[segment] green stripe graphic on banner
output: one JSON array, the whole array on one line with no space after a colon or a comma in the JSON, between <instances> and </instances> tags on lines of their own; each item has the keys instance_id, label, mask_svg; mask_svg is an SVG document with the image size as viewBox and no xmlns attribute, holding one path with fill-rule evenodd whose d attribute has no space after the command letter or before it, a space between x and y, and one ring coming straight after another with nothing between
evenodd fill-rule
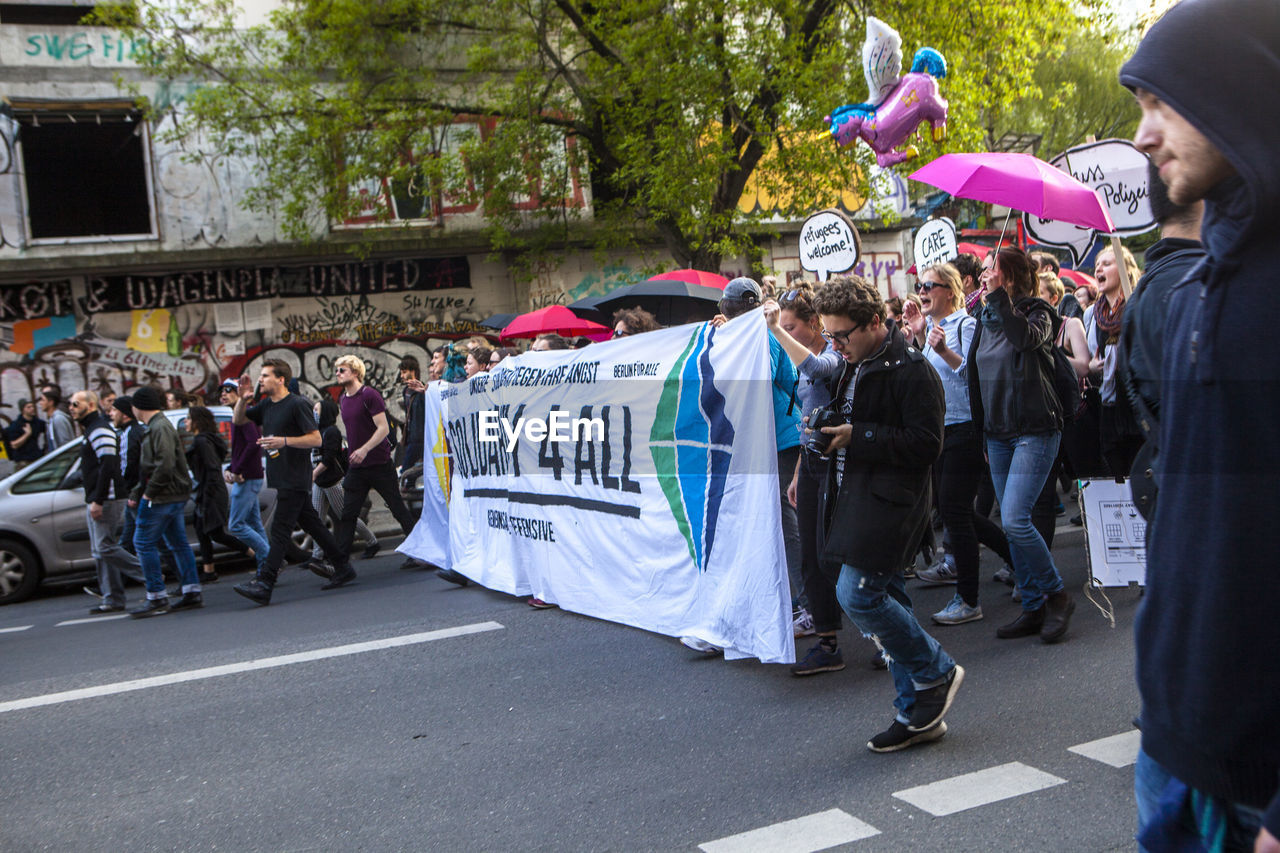
<instances>
[{"instance_id":1,"label":"green stripe graphic on banner","mask_svg":"<svg viewBox=\"0 0 1280 853\"><path fill-rule=\"evenodd\" d=\"M683 504L679 474L676 456L675 432L682 382L681 376L686 362L694 348L700 333L699 329L693 333L687 345L664 380L663 387L656 409L654 424L650 434L651 452L659 484L672 512L681 535L685 538L691 560L697 566L698 560L691 524Z\"/></svg>"}]
</instances>

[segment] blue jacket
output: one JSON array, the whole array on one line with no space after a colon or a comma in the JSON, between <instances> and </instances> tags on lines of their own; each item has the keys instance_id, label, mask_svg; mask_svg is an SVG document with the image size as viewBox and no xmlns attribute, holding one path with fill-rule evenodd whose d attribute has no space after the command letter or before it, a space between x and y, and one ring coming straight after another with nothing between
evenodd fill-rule
<instances>
[{"instance_id":1,"label":"blue jacket","mask_svg":"<svg viewBox=\"0 0 1280 853\"><path fill-rule=\"evenodd\" d=\"M1209 189L1201 236L1207 255L1171 295L1161 373L1160 488L1147 564L1147 591L1136 621L1136 647L1144 751L1187 785L1220 798L1265 810L1264 825L1280 836L1280 689L1275 676L1280 643L1280 544L1272 530L1280 511L1280 390L1272 347L1280 272L1273 259L1280 233L1280 4L1275 0L1188 0L1172 8L1151 30L1119 75L1123 85L1149 90L1199 130L1238 172Z\"/></svg>"}]
</instances>

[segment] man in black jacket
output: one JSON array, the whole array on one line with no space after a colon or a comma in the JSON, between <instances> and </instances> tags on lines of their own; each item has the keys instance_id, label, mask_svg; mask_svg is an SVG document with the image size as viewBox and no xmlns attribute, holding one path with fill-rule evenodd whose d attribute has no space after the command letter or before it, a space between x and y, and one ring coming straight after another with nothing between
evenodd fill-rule
<instances>
[{"instance_id":1,"label":"man in black jacket","mask_svg":"<svg viewBox=\"0 0 1280 853\"><path fill-rule=\"evenodd\" d=\"M1143 114L1134 143L1151 157L1175 204L1205 203L1200 235L1206 255L1173 290L1168 304L1159 385L1159 494L1147 558L1146 595L1136 617L1135 645L1143 740L1135 768L1141 845L1150 850L1193 849L1280 851L1280 692L1273 683L1280 637L1276 614L1280 607L1280 547L1270 532L1280 511L1275 479L1280 472L1280 407L1274 355L1270 352L1278 284L1274 250L1280 242L1280 121L1280 4L1272 0L1183 0L1152 27L1120 73L1120 82L1133 91Z\"/></svg>"},{"instance_id":2,"label":"man in black jacket","mask_svg":"<svg viewBox=\"0 0 1280 853\"><path fill-rule=\"evenodd\" d=\"M110 417L118 433L121 456L122 482L122 494L128 496L139 482L139 462L145 429L134 418L131 395L120 395L113 402ZM121 538L122 545L131 553L135 553L133 538L136 526L137 508L133 506L128 506L126 501Z\"/></svg>"},{"instance_id":3,"label":"man in black jacket","mask_svg":"<svg viewBox=\"0 0 1280 853\"><path fill-rule=\"evenodd\" d=\"M888 753L942 737L947 731L943 718L964 678L964 671L917 622L899 569L908 563L930 521L930 468L943 449L944 392L936 372L917 349L884 323L884 305L877 290L855 275L831 280L817 293L816 306L827 339L846 362L833 404L843 424L821 430L831 436L829 450L834 456L829 472L824 562L841 566L836 587L837 598L852 621L883 650L894 678L896 716L889 728L870 739L869 750Z\"/></svg>"},{"instance_id":4,"label":"man in black jacket","mask_svg":"<svg viewBox=\"0 0 1280 853\"><path fill-rule=\"evenodd\" d=\"M123 573L137 574L141 568L137 558L123 547L118 538L126 502L118 453L118 437L109 420L99 409L97 393L90 391L80 391L73 394L70 403L71 411L78 421L85 439L81 447L81 470L91 548L97 567L102 603L89 609L90 616L118 612L125 610L125 596L122 578Z\"/></svg>"}]
</instances>

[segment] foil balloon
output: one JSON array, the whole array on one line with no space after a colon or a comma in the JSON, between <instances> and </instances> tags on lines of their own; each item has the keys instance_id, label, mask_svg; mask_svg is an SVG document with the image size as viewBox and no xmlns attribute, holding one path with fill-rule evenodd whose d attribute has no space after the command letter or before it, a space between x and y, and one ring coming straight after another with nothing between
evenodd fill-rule
<instances>
[{"instance_id":1,"label":"foil balloon","mask_svg":"<svg viewBox=\"0 0 1280 853\"><path fill-rule=\"evenodd\" d=\"M869 91L869 101L842 106L827 116L831 134L839 145L847 145L858 139L864 140L876 154L877 163L883 168L911 160L920 154L916 146L905 144L921 123L929 122L935 142L945 139L948 103L940 94L937 81L946 76L946 63L942 53L926 46L916 52L910 72L901 75L901 38L894 29L873 16L867 16L867 38L863 46L863 68Z\"/></svg>"}]
</instances>

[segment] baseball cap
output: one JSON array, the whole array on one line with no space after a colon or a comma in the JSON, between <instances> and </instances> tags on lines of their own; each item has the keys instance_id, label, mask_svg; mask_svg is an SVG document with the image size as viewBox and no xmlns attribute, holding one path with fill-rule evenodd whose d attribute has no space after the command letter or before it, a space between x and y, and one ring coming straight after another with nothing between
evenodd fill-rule
<instances>
[{"instance_id":1,"label":"baseball cap","mask_svg":"<svg viewBox=\"0 0 1280 853\"><path fill-rule=\"evenodd\" d=\"M762 301L763 295L760 286L752 279L748 277L739 277L732 280L725 285L722 297L727 300L734 300L753 301L756 305Z\"/></svg>"}]
</instances>

